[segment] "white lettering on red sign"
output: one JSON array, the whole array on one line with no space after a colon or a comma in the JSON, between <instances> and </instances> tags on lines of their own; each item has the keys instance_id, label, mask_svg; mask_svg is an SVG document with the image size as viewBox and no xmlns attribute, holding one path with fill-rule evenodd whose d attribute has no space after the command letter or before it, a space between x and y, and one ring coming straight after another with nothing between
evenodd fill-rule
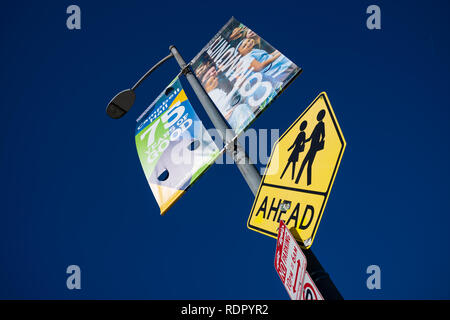
<instances>
[{"instance_id":1,"label":"white lettering on red sign","mask_svg":"<svg viewBox=\"0 0 450 320\"><path fill-rule=\"evenodd\" d=\"M297 242L282 220L280 222L275 257L275 268L289 295L292 300L302 300L302 286L306 271L306 266L307 262L306 258Z\"/></svg>"}]
</instances>

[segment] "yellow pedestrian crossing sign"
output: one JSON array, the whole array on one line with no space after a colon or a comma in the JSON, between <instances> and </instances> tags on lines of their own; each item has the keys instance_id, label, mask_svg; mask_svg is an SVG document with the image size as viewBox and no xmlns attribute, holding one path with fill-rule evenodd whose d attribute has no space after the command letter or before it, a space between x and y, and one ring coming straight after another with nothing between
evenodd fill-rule
<instances>
[{"instance_id":1,"label":"yellow pedestrian crossing sign","mask_svg":"<svg viewBox=\"0 0 450 320\"><path fill-rule=\"evenodd\" d=\"M271 156L252 208L247 224L248 228L272 237L277 238L279 224L282 219L298 241L302 243L304 248L311 247L335 178L345 147L346 143L327 95L324 91L312 103L303 113L278 140L273 148Z\"/></svg>"}]
</instances>

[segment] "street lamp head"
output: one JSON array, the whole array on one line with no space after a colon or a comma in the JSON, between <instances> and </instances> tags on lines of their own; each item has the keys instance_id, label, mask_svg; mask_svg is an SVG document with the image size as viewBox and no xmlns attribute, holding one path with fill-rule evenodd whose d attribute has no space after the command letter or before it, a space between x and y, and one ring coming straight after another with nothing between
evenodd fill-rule
<instances>
[{"instance_id":1,"label":"street lamp head","mask_svg":"<svg viewBox=\"0 0 450 320\"><path fill-rule=\"evenodd\" d=\"M150 69L141 78L134 86L130 89L125 90L116 95L110 102L107 107L106 112L110 117L114 119L118 119L127 113L134 103L135 99L135 94L134 90L155 70L166 61L174 56L171 52L170 54L161 60Z\"/></svg>"},{"instance_id":2,"label":"street lamp head","mask_svg":"<svg viewBox=\"0 0 450 320\"><path fill-rule=\"evenodd\" d=\"M134 103L136 95L132 89L127 89L117 94L109 103L107 107L106 112L111 118L116 119L120 118L128 112Z\"/></svg>"}]
</instances>

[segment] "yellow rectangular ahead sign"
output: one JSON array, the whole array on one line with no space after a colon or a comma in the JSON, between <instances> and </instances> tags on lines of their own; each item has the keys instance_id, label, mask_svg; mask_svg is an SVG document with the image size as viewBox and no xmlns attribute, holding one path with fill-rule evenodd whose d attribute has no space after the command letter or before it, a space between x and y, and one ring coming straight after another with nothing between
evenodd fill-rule
<instances>
[{"instance_id":1,"label":"yellow rectangular ahead sign","mask_svg":"<svg viewBox=\"0 0 450 320\"><path fill-rule=\"evenodd\" d=\"M311 246L319 224L346 145L346 143L326 93L322 92L313 102L279 139L274 146L273 150L247 223L248 228L272 237L276 238L280 220L284 220L293 235L307 248Z\"/></svg>"}]
</instances>

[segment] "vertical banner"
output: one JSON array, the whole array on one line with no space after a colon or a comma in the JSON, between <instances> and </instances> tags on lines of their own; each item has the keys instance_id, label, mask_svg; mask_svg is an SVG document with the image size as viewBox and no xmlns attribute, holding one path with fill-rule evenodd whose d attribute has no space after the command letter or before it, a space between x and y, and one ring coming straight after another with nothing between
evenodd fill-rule
<instances>
[{"instance_id":1,"label":"vertical banner","mask_svg":"<svg viewBox=\"0 0 450 320\"><path fill-rule=\"evenodd\" d=\"M208 133L189 102L178 78L176 78L168 86L137 120L135 135L135 140L138 154L147 180L163 215L196 180L205 172L220 154L219 150Z\"/></svg>"},{"instance_id":2,"label":"vertical banner","mask_svg":"<svg viewBox=\"0 0 450 320\"><path fill-rule=\"evenodd\" d=\"M208 94L237 136L246 129L253 121L300 73L301 69L260 37L253 31L232 17L228 22L191 62L195 74Z\"/></svg>"}]
</instances>

